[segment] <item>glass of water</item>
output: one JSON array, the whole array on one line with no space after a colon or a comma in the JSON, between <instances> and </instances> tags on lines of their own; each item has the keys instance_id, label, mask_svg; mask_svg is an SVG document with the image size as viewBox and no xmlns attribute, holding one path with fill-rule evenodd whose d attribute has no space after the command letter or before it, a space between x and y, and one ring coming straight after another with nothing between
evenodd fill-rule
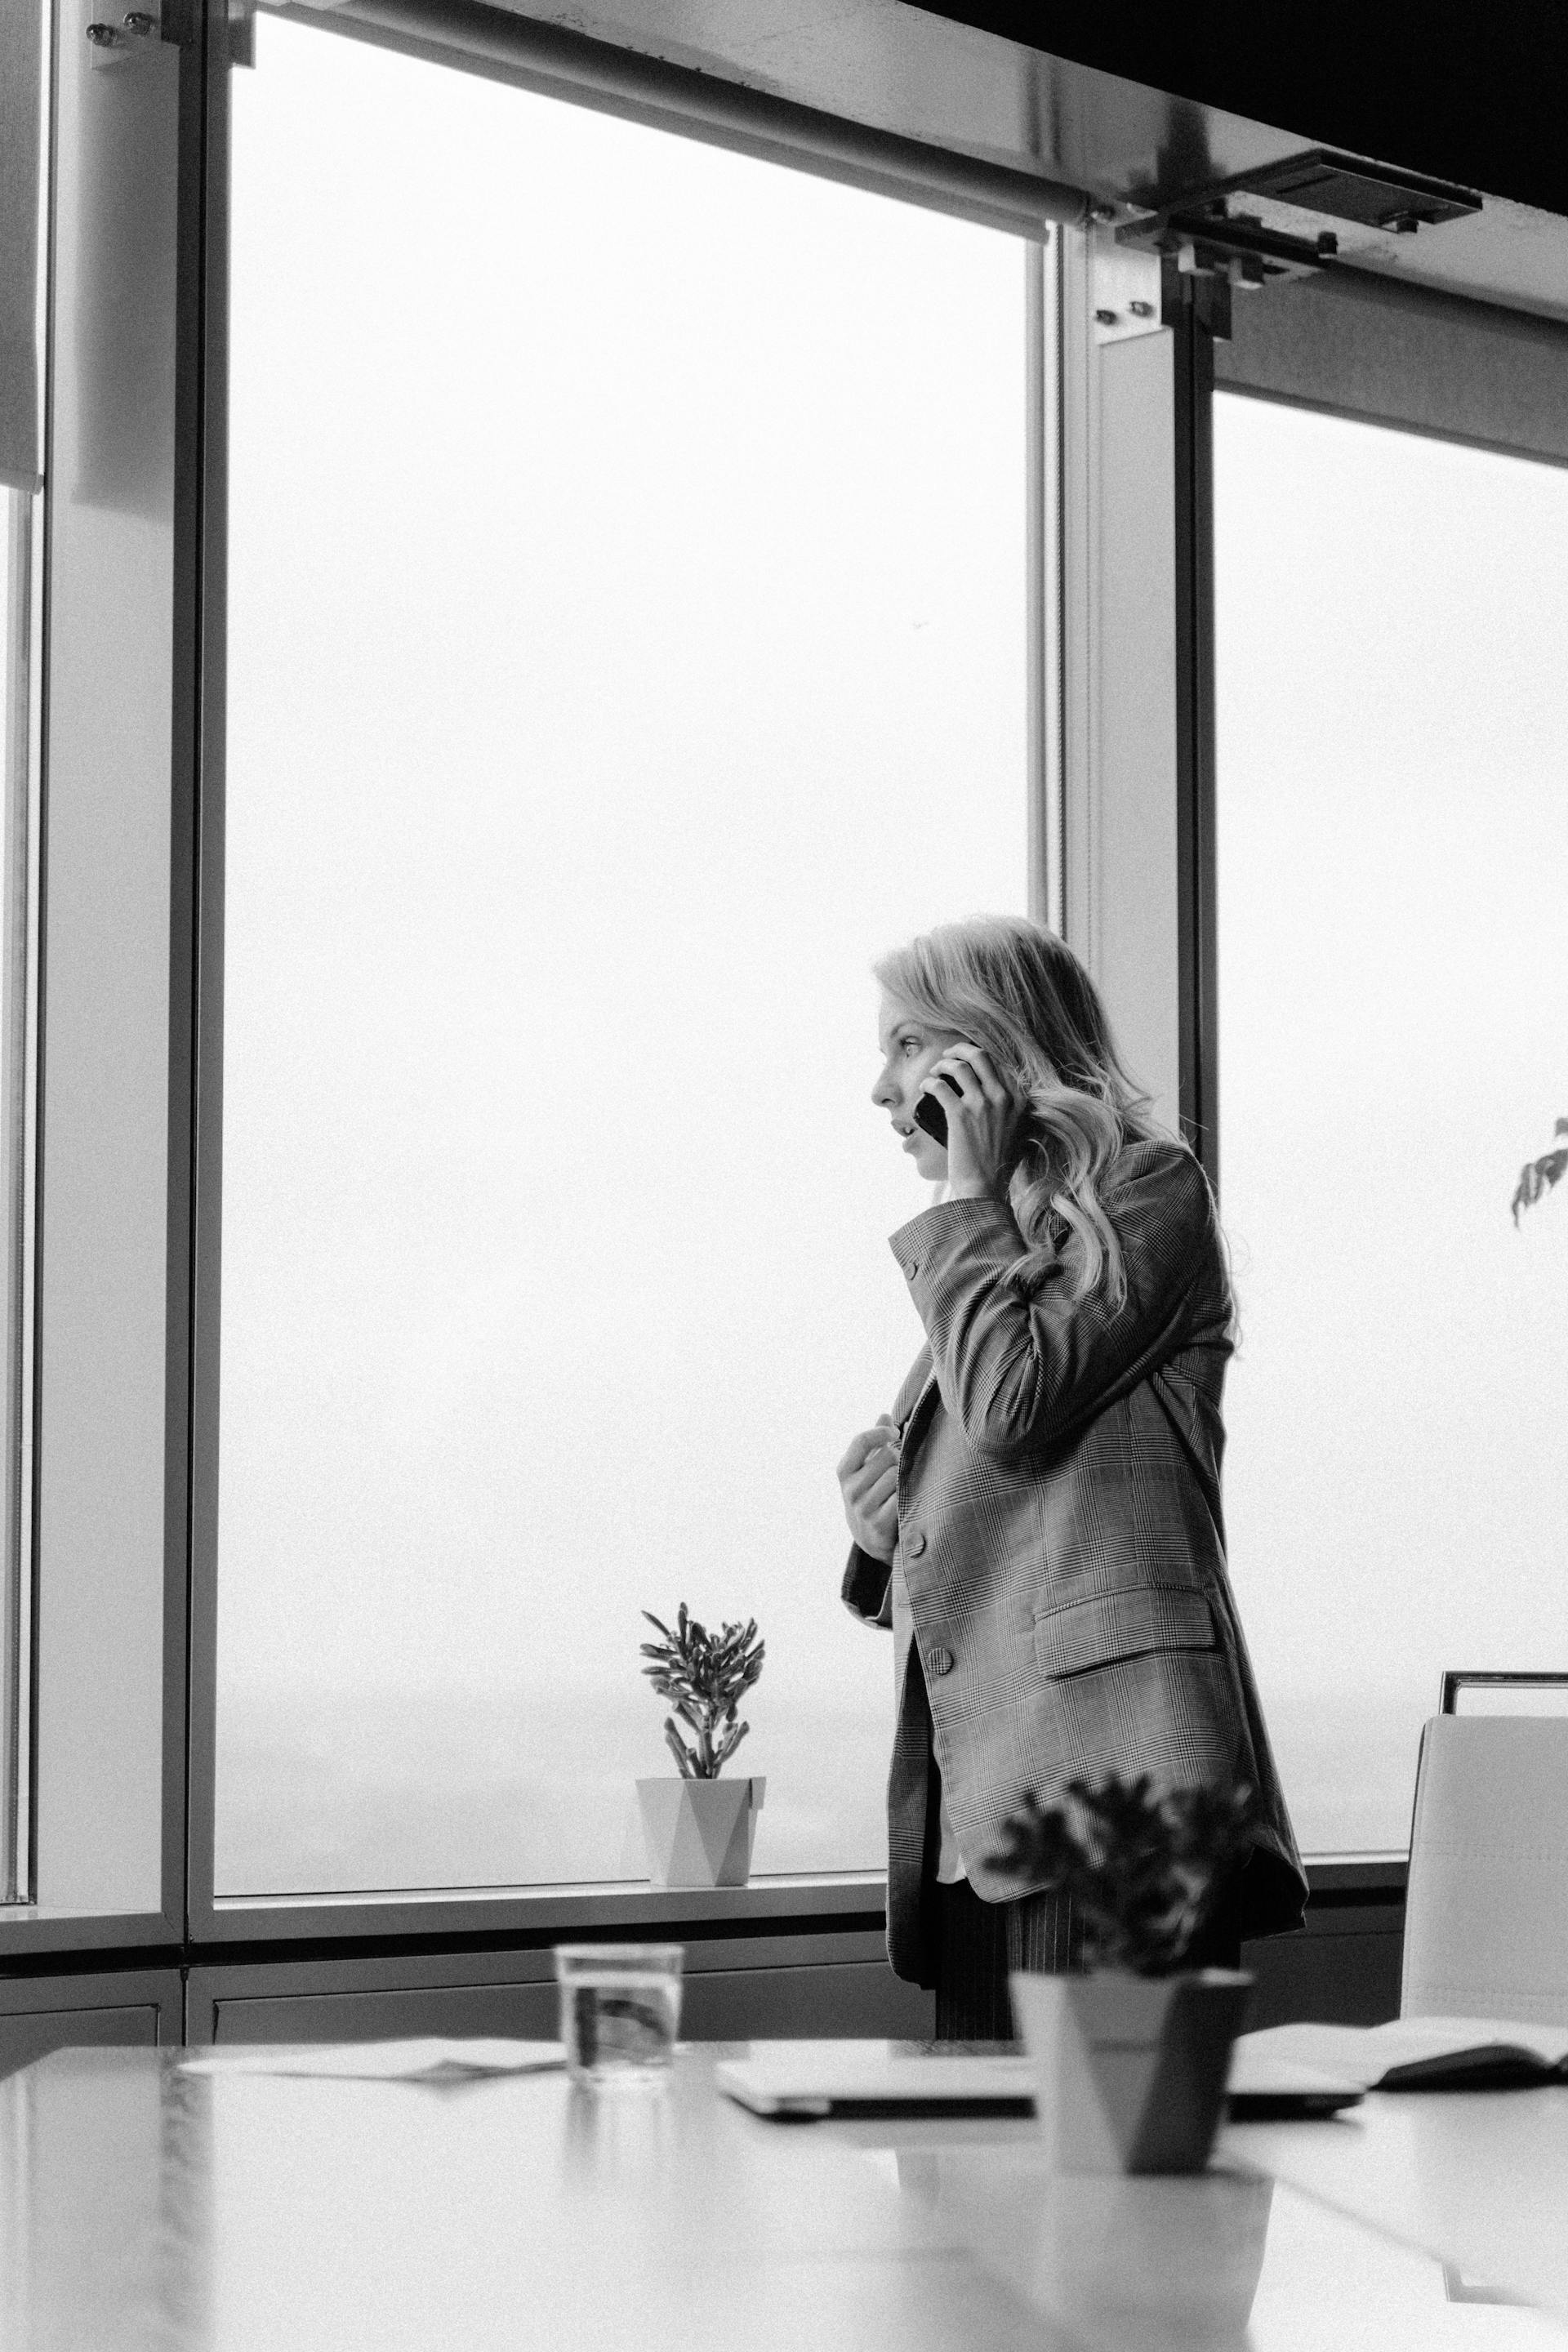
<instances>
[{"instance_id":1,"label":"glass of water","mask_svg":"<svg viewBox=\"0 0 1568 2352\"><path fill-rule=\"evenodd\" d=\"M561 2034L572 2079L594 2086L661 2083L668 2069L679 2022L682 1986L683 1946L675 1944L561 1945L554 1953L561 1999Z\"/></svg>"}]
</instances>

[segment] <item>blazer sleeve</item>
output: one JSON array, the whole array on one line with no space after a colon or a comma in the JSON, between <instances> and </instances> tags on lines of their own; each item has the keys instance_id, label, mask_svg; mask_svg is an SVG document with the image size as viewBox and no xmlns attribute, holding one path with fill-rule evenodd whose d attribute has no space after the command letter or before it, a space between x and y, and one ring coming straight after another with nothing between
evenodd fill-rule
<instances>
[{"instance_id":1,"label":"blazer sleeve","mask_svg":"<svg viewBox=\"0 0 1568 2352\"><path fill-rule=\"evenodd\" d=\"M891 1627L891 1563L867 1553L857 1545L852 1544L841 1590L842 1600L852 1614L867 1624L887 1629Z\"/></svg>"},{"instance_id":2,"label":"blazer sleeve","mask_svg":"<svg viewBox=\"0 0 1568 2352\"><path fill-rule=\"evenodd\" d=\"M975 1449L1001 1453L1055 1444L1071 1436L1181 1349L1207 1339L1229 1351L1229 1292L1211 1194L1200 1165L1184 1147L1134 1146L1113 1169L1104 1202L1121 1247L1129 1293L1115 1313L1101 1294L1076 1305L1069 1297L1066 1267L1050 1267L1030 1299L1001 1287L1003 1278L1028 1252L1008 1205L988 1198L941 1203L904 1225L890 1239L930 1340L943 1404Z\"/></svg>"}]
</instances>

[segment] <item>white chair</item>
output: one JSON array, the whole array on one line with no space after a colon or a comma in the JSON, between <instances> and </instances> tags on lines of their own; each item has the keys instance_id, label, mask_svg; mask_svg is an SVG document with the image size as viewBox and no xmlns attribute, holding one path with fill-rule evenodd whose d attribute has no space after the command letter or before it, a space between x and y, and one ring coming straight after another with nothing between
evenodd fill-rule
<instances>
[{"instance_id":1,"label":"white chair","mask_svg":"<svg viewBox=\"0 0 1568 2352\"><path fill-rule=\"evenodd\" d=\"M1404 1945L1401 2014L1482 2017L1568 2025L1568 1717L1445 1714L1428 1720L1423 1730L1416 1778Z\"/></svg>"}]
</instances>

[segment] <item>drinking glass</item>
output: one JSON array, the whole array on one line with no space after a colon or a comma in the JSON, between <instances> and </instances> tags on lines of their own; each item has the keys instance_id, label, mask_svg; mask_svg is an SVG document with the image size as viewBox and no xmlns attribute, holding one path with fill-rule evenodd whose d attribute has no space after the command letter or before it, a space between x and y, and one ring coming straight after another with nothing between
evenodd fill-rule
<instances>
[{"instance_id":1,"label":"drinking glass","mask_svg":"<svg viewBox=\"0 0 1568 2352\"><path fill-rule=\"evenodd\" d=\"M573 2081L595 2086L661 2084L668 2073L679 2022L682 1986L683 1946L675 1944L561 1945L554 1954L561 1997L561 2032Z\"/></svg>"}]
</instances>

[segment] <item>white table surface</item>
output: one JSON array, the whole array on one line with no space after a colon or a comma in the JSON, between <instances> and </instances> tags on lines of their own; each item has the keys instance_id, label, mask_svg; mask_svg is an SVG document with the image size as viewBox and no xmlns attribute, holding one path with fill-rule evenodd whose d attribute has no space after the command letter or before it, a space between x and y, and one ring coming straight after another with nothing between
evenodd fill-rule
<instances>
[{"instance_id":1,"label":"white table surface","mask_svg":"<svg viewBox=\"0 0 1568 2352\"><path fill-rule=\"evenodd\" d=\"M776 2125L749 2116L714 2094L710 2064L730 2047L681 2051L667 2091L593 2096L552 2074L445 2087L181 2072L179 2052L64 2051L0 2084L0 2341L9 2352L400 2352L517 2347L654 2347L654 2352L928 2352L928 2347L1123 2347L1123 2352L1568 2352L1559 2322L1506 2299L1519 2285L1568 2315L1568 2093L1368 2101L1352 2122L1230 2129L1208 2176L1172 2181L1051 2179L1033 2121Z\"/></svg>"},{"instance_id":2,"label":"white table surface","mask_svg":"<svg viewBox=\"0 0 1568 2352\"><path fill-rule=\"evenodd\" d=\"M1468 2272L1486 2275L1568 2323L1568 2087L1485 2094L1373 2093L1357 2107L1318 2125L1232 2126L1221 2143L1226 2154L1263 2168L1279 2181L1402 2242L1429 2249Z\"/></svg>"}]
</instances>

